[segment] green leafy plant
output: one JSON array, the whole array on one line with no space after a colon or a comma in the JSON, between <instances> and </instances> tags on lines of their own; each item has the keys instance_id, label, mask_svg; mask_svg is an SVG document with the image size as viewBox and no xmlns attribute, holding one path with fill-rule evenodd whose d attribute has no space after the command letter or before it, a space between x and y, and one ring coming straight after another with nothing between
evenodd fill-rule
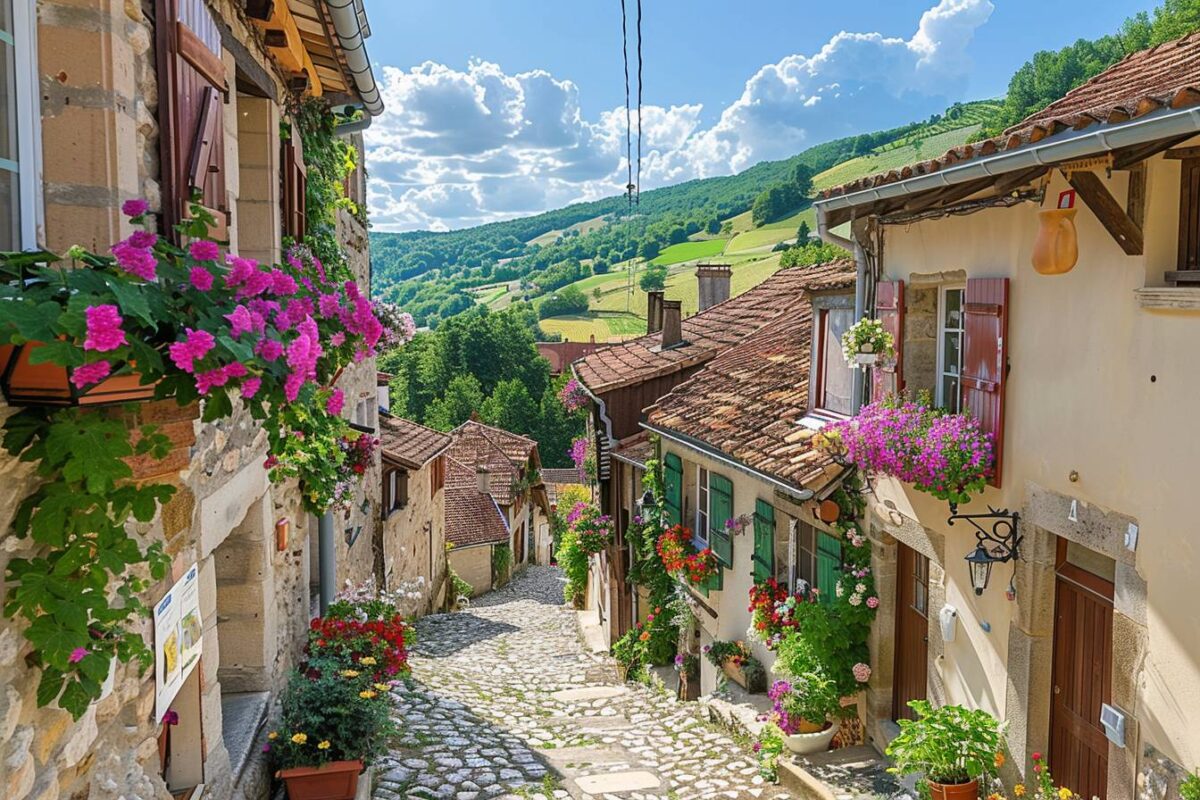
<instances>
[{"instance_id":1,"label":"green leafy plant","mask_svg":"<svg viewBox=\"0 0 1200 800\"><path fill-rule=\"evenodd\" d=\"M827 718L846 717L846 710L841 706L839 693L836 682L827 677L819 669L793 676L789 681L777 681L773 687L775 698L776 708L782 715L782 719L790 720L794 724L803 721L818 727L824 726ZM786 684L786 689L779 684Z\"/></svg>"},{"instance_id":2,"label":"green leafy plant","mask_svg":"<svg viewBox=\"0 0 1200 800\"><path fill-rule=\"evenodd\" d=\"M578 503L568 515L568 523L574 530L579 547L588 555L600 553L611 543L614 530L612 518L608 515L601 514L595 506L589 503Z\"/></svg>"},{"instance_id":3,"label":"green leafy plant","mask_svg":"<svg viewBox=\"0 0 1200 800\"><path fill-rule=\"evenodd\" d=\"M511 547L506 543L496 545L492 549L491 557L492 567L492 573L495 581L499 584L506 583L510 576L510 572L512 565L512 552Z\"/></svg>"},{"instance_id":4,"label":"green leafy plant","mask_svg":"<svg viewBox=\"0 0 1200 800\"><path fill-rule=\"evenodd\" d=\"M1179 790L1182 800L1200 800L1200 776L1193 774L1189 774L1180 785Z\"/></svg>"},{"instance_id":5,"label":"green leafy plant","mask_svg":"<svg viewBox=\"0 0 1200 800\"><path fill-rule=\"evenodd\" d=\"M968 783L972 780L985 778L995 767L1001 748L1001 730L998 721L985 711L950 705L934 709L928 701L914 700L908 704L917 714L916 720L898 720L901 730L885 751L894 763L889 772L899 775L923 774L928 781L951 785ZM929 787L921 784L927 794Z\"/></svg>"},{"instance_id":6,"label":"green leafy plant","mask_svg":"<svg viewBox=\"0 0 1200 800\"><path fill-rule=\"evenodd\" d=\"M267 748L277 769L317 766L334 761L359 760L368 765L386 752L388 739L397 731L389 713L388 692L361 688L361 682L334 672L310 678L301 673L293 673L281 698L282 712L279 728L269 734Z\"/></svg>"},{"instance_id":7,"label":"green leafy plant","mask_svg":"<svg viewBox=\"0 0 1200 800\"><path fill-rule=\"evenodd\" d=\"M880 360L886 361L895 357L893 336L887 331L879 320L864 317L844 332L841 338L844 360L853 367L859 367L858 356L873 356Z\"/></svg>"},{"instance_id":8,"label":"green leafy plant","mask_svg":"<svg viewBox=\"0 0 1200 800\"><path fill-rule=\"evenodd\" d=\"M565 574L564 598L578 608L582 608L587 585L589 562L589 555L580 547L577 535L573 528L569 527L562 534L561 544L557 552L557 559Z\"/></svg>"},{"instance_id":9,"label":"green leafy plant","mask_svg":"<svg viewBox=\"0 0 1200 800\"><path fill-rule=\"evenodd\" d=\"M753 749L758 759L760 775L766 780L774 782L778 780L778 762L785 749L784 733L775 723L767 722L760 731L758 740L754 744Z\"/></svg>"}]
</instances>

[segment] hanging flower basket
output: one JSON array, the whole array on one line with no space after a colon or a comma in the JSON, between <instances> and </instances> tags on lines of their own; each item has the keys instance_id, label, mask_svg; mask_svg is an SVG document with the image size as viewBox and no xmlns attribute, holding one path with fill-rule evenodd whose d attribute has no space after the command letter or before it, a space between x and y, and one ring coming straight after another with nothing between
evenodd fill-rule
<instances>
[{"instance_id":1,"label":"hanging flower basket","mask_svg":"<svg viewBox=\"0 0 1200 800\"><path fill-rule=\"evenodd\" d=\"M842 336L841 342L845 359L848 364L854 367L874 365L880 361L887 361L894 358L894 341L891 333L886 330L881 321L865 317L848 329Z\"/></svg>"},{"instance_id":2,"label":"hanging flower basket","mask_svg":"<svg viewBox=\"0 0 1200 800\"><path fill-rule=\"evenodd\" d=\"M716 556L709 547L697 551L692 542L692 530L682 525L676 525L661 534L656 544L656 549L667 572L694 585L700 585L714 577L719 567Z\"/></svg>"}]
</instances>

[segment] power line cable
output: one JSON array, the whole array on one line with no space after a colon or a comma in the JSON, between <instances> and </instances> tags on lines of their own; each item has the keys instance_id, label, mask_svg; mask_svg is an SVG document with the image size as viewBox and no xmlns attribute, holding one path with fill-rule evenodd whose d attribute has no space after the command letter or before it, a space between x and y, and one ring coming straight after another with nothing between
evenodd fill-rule
<instances>
[{"instance_id":1,"label":"power line cable","mask_svg":"<svg viewBox=\"0 0 1200 800\"><path fill-rule=\"evenodd\" d=\"M627 21L626 0L620 0L622 29L622 51L624 68L626 127L627 184L626 189L629 213L632 213L634 185L633 181L632 136L629 67L627 32Z\"/></svg>"},{"instance_id":2,"label":"power line cable","mask_svg":"<svg viewBox=\"0 0 1200 800\"><path fill-rule=\"evenodd\" d=\"M640 208L640 182L642 155L642 103L643 89L642 24L642 0L637 0L637 131L637 156L636 179L636 203Z\"/></svg>"}]
</instances>

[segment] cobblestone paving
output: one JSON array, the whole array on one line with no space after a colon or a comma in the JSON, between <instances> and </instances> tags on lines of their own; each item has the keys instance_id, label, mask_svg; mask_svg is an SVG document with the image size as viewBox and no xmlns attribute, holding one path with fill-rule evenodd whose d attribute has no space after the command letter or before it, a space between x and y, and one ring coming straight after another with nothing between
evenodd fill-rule
<instances>
[{"instance_id":1,"label":"cobblestone paving","mask_svg":"<svg viewBox=\"0 0 1200 800\"><path fill-rule=\"evenodd\" d=\"M575 612L562 604L562 576L557 569L531 566L504 589L476 599L468 611L427 617L418 622L418 640L410 656L416 687L396 694L396 713L404 732L394 751L379 764L375 800L442 798L446 800L508 800L515 798L601 798L683 800L715 798L788 800L788 794L762 780L748 746L703 722L695 704L682 703L641 685L619 683L610 657L586 653L581 644Z\"/></svg>"}]
</instances>

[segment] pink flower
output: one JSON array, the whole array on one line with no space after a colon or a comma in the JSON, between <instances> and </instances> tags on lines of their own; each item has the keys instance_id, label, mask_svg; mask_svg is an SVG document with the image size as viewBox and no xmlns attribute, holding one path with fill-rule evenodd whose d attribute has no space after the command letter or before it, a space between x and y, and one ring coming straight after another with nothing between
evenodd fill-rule
<instances>
[{"instance_id":1,"label":"pink flower","mask_svg":"<svg viewBox=\"0 0 1200 800\"><path fill-rule=\"evenodd\" d=\"M297 290L297 285L295 280L290 276L276 268L272 270L270 274L271 282L271 293L278 295L289 295L294 294Z\"/></svg>"},{"instance_id":2,"label":"pink flower","mask_svg":"<svg viewBox=\"0 0 1200 800\"><path fill-rule=\"evenodd\" d=\"M334 347L339 347L344 344L346 337L344 332L339 331L330 336L330 344Z\"/></svg>"},{"instance_id":3,"label":"pink flower","mask_svg":"<svg viewBox=\"0 0 1200 800\"><path fill-rule=\"evenodd\" d=\"M71 381L76 387L81 389L99 383L111 374L111 364L107 361L99 361L76 367L72 372Z\"/></svg>"},{"instance_id":4,"label":"pink flower","mask_svg":"<svg viewBox=\"0 0 1200 800\"><path fill-rule=\"evenodd\" d=\"M189 254L194 260L201 261L214 261L218 259L220 255L219 246L214 242L206 240L197 240L190 243L189 248Z\"/></svg>"},{"instance_id":5,"label":"pink flower","mask_svg":"<svg viewBox=\"0 0 1200 800\"><path fill-rule=\"evenodd\" d=\"M128 241L122 241L113 246L112 252L119 266L128 273L147 281L153 281L156 277L157 261L153 253L148 249L136 247Z\"/></svg>"},{"instance_id":6,"label":"pink flower","mask_svg":"<svg viewBox=\"0 0 1200 800\"><path fill-rule=\"evenodd\" d=\"M209 393L212 389L226 385L230 377L225 367L219 367L208 371L200 373L195 376L196 388L199 393L205 395Z\"/></svg>"},{"instance_id":7,"label":"pink flower","mask_svg":"<svg viewBox=\"0 0 1200 800\"><path fill-rule=\"evenodd\" d=\"M869 679L872 673L871 667L868 664L861 662L854 664L852 671L856 680L861 683L866 683Z\"/></svg>"},{"instance_id":8,"label":"pink flower","mask_svg":"<svg viewBox=\"0 0 1200 800\"><path fill-rule=\"evenodd\" d=\"M68 662L73 664L78 663L84 658L89 655L89 651L83 647L76 647L70 654L68 658Z\"/></svg>"},{"instance_id":9,"label":"pink flower","mask_svg":"<svg viewBox=\"0 0 1200 800\"><path fill-rule=\"evenodd\" d=\"M203 292L209 291L213 287L214 278L211 272L204 268L198 267L192 267L189 273L189 283L196 289Z\"/></svg>"},{"instance_id":10,"label":"pink flower","mask_svg":"<svg viewBox=\"0 0 1200 800\"><path fill-rule=\"evenodd\" d=\"M246 399L253 398L257 393L261 387L262 379L258 377L250 377L242 382L241 391L241 396Z\"/></svg>"},{"instance_id":11,"label":"pink flower","mask_svg":"<svg viewBox=\"0 0 1200 800\"><path fill-rule=\"evenodd\" d=\"M281 342L273 339L266 338L259 341L255 348L256 354L264 360L268 362L274 362L283 354L284 348Z\"/></svg>"},{"instance_id":12,"label":"pink flower","mask_svg":"<svg viewBox=\"0 0 1200 800\"><path fill-rule=\"evenodd\" d=\"M285 380L284 393L288 402L294 401L305 383L316 378L316 364L323 352L319 340L319 332L316 322L309 316L297 326L298 336L287 346L287 362L292 371Z\"/></svg>"},{"instance_id":13,"label":"pink flower","mask_svg":"<svg viewBox=\"0 0 1200 800\"><path fill-rule=\"evenodd\" d=\"M254 326L254 322L250 313L244 305L238 305L232 313L224 315L231 325L230 334L235 339L239 338L241 334L253 330Z\"/></svg>"},{"instance_id":14,"label":"pink flower","mask_svg":"<svg viewBox=\"0 0 1200 800\"><path fill-rule=\"evenodd\" d=\"M326 405L326 412L332 416L336 416L340 415L344 406L345 396L343 390L339 389L335 389L328 399Z\"/></svg>"},{"instance_id":15,"label":"pink flower","mask_svg":"<svg viewBox=\"0 0 1200 800\"><path fill-rule=\"evenodd\" d=\"M337 315L340 310L339 298L333 294L321 294L318 299L318 306L320 313L323 317L332 317Z\"/></svg>"},{"instance_id":16,"label":"pink flower","mask_svg":"<svg viewBox=\"0 0 1200 800\"><path fill-rule=\"evenodd\" d=\"M122 205L121 209L123 214L129 217L133 218L141 216L148 212L149 206L147 201L140 198L126 200Z\"/></svg>"},{"instance_id":17,"label":"pink flower","mask_svg":"<svg viewBox=\"0 0 1200 800\"><path fill-rule=\"evenodd\" d=\"M875 596L867 597L866 604L870 609L875 609L879 606L880 602L879 598Z\"/></svg>"},{"instance_id":18,"label":"pink flower","mask_svg":"<svg viewBox=\"0 0 1200 800\"><path fill-rule=\"evenodd\" d=\"M130 245L134 247L146 249L152 248L158 242L158 234L148 231L140 230L134 232L127 240Z\"/></svg>"},{"instance_id":19,"label":"pink flower","mask_svg":"<svg viewBox=\"0 0 1200 800\"><path fill-rule=\"evenodd\" d=\"M227 365L224 368L226 374L230 379L244 377L248 372L247 366L239 362L234 362Z\"/></svg>"},{"instance_id":20,"label":"pink flower","mask_svg":"<svg viewBox=\"0 0 1200 800\"><path fill-rule=\"evenodd\" d=\"M194 362L204 357L215 346L215 340L211 333L203 330L194 330L190 328L185 328L187 337L185 341L172 343L168 348L169 356L177 368L189 373L195 372Z\"/></svg>"},{"instance_id":21,"label":"pink flower","mask_svg":"<svg viewBox=\"0 0 1200 800\"><path fill-rule=\"evenodd\" d=\"M87 334L83 345L85 349L100 352L111 351L128 344L125 333L121 326L123 321L117 306L112 304L89 306L85 311L86 316Z\"/></svg>"}]
</instances>

